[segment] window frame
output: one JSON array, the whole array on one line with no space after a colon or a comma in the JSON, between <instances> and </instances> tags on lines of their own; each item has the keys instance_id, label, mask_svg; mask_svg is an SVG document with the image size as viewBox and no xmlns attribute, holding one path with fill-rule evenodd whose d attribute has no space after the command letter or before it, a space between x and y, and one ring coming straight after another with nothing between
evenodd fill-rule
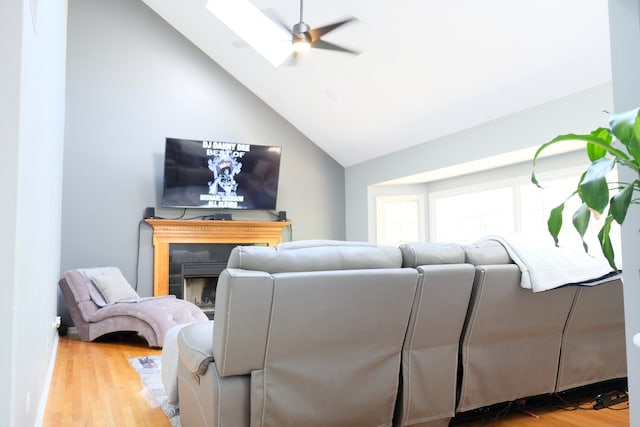
<instances>
[{"instance_id":1,"label":"window frame","mask_svg":"<svg viewBox=\"0 0 640 427\"><path fill-rule=\"evenodd\" d=\"M397 245L411 241L426 241L425 228L426 219L425 210L425 196L422 194L403 194L401 195L379 195L375 197L376 221L376 240L377 244L388 245ZM386 235L385 231L388 224L385 222L384 205L388 203L393 203L396 202L417 202L416 216L417 224L417 234L415 239L406 240L398 240L399 243L392 243L382 239Z\"/></svg>"}]
</instances>

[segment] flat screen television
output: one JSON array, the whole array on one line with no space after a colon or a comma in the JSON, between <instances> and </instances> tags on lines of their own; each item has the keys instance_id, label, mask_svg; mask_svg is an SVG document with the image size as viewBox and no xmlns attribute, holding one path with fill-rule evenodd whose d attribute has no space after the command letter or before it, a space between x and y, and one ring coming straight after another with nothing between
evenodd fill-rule
<instances>
[{"instance_id":1,"label":"flat screen television","mask_svg":"<svg viewBox=\"0 0 640 427\"><path fill-rule=\"evenodd\" d=\"M206 140L198 140L166 138L163 185L162 206L180 208L248 209L275 210L278 186L281 152L281 147Z\"/></svg>"}]
</instances>

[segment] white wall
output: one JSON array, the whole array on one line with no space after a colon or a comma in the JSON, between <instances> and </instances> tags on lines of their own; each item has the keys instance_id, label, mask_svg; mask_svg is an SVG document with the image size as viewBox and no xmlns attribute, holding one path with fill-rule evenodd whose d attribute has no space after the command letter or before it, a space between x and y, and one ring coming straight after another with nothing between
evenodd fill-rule
<instances>
[{"instance_id":1,"label":"white wall","mask_svg":"<svg viewBox=\"0 0 640 427\"><path fill-rule=\"evenodd\" d=\"M22 24L22 4L18 2L2 2L0 6L0 28L3 28L3 37L0 37L0 55L3 59L3 65L0 69L0 105L0 140L7 142L0 144L0 180L3 184L1 195L5 208L0 209L0 225L3 237L0 241L0 267L3 272L3 279L6 284L3 288L3 297L0 301L0 337L5 344L0 349L0 371L4 380L0 382L0 424L10 425L14 402L12 390L14 379L12 368L15 360L14 309L16 272L15 267L15 257L16 235L15 226L17 219L16 209L18 185L19 119L20 91L19 92L21 44L15 42L21 40Z\"/></svg>"},{"instance_id":2,"label":"white wall","mask_svg":"<svg viewBox=\"0 0 640 427\"><path fill-rule=\"evenodd\" d=\"M610 31L611 35L614 111L623 112L640 106L640 87L637 80L640 75L640 2L636 0L609 0ZM640 332L640 311L638 307L640 303L640 234L638 230L640 222L640 210L636 204L630 210L622 227L622 249L625 308L625 319L627 343L627 355L631 426L640 426L640 400L637 395L640 391L640 349L632 343L633 336ZM639 178L627 170L619 170L620 178L629 181Z\"/></svg>"},{"instance_id":3,"label":"white wall","mask_svg":"<svg viewBox=\"0 0 640 427\"><path fill-rule=\"evenodd\" d=\"M612 109L611 85L604 85L577 94L480 125L476 127L346 168L346 222L347 238L351 240L371 240L371 216L368 221L361 220L368 217L369 199L368 201L369 187L387 181L428 172L444 171L455 168L456 173L470 173L487 168L489 163L479 160L495 158L503 162L505 153L517 152L541 145L561 133L590 131L600 125L607 125L608 117L603 111ZM499 167L506 163L497 163Z\"/></svg>"},{"instance_id":4,"label":"white wall","mask_svg":"<svg viewBox=\"0 0 640 427\"><path fill-rule=\"evenodd\" d=\"M119 266L131 283L136 282L137 234L145 206L159 206L165 137L176 137L217 140L283 146L277 209L286 211L293 224L293 239L344 238L344 169L221 68L140 1L122 0L70 0L69 5L67 84L67 123L65 148L62 269L106 265ZM141 226L140 248L139 293L146 296L152 294L152 254L150 226ZM273 218L261 211L241 212L233 211L234 219L269 220ZM178 216L182 211L157 209L157 214L166 217ZM193 210L186 215L193 216L212 213Z\"/></svg>"},{"instance_id":5,"label":"white wall","mask_svg":"<svg viewBox=\"0 0 640 427\"><path fill-rule=\"evenodd\" d=\"M3 29L0 47L3 64L0 68L0 83L2 87L0 101L0 140L0 180L2 184L3 208L0 212L0 221L3 237L0 241L0 268L3 273L3 296L0 300L0 330L4 344L0 352L0 368L3 379L0 383L0 425L13 427L35 425L44 408L46 393L46 382L56 335L53 323L56 312L56 286L59 275L63 129L64 123L64 78L66 23L66 1L32 3L38 7L31 10L32 1L3 2L0 8L0 25Z\"/></svg>"}]
</instances>

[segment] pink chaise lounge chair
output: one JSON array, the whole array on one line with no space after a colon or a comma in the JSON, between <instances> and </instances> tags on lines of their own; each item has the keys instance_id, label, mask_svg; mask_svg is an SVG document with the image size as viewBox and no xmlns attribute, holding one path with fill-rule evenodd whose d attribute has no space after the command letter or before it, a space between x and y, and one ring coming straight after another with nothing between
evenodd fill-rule
<instances>
[{"instance_id":1,"label":"pink chaise lounge chair","mask_svg":"<svg viewBox=\"0 0 640 427\"><path fill-rule=\"evenodd\" d=\"M106 334L117 332L132 331L137 333L145 339L150 347L162 347L166 332L175 325L209 320L201 309L191 302L176 298L172 295L141 298L126 280L117 267L101 267L97 268L78 269L66 271L59 282L59 286L72 319L82 341L92 341Z\"/></svg>"}]
</instances>

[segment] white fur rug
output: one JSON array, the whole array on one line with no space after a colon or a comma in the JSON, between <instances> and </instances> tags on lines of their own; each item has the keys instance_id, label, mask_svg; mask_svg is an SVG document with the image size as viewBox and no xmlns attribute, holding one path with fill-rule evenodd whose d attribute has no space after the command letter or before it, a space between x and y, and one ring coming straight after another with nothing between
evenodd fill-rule
<instances>
[{"instance_id":1,"label":"white fur rug","mask_svg":"<svg viewBox=\"0 0 640 427\"><path fill-rule=\"evenodd\" d=\"M140 392L147 401L153 407L160 407L167 416L173 427L181 427L178 406L168 402L167 394L161 380L161 356L139 356L128 360L130 364L140 376L143 388Z\"/></svg>"}]
</instances>

